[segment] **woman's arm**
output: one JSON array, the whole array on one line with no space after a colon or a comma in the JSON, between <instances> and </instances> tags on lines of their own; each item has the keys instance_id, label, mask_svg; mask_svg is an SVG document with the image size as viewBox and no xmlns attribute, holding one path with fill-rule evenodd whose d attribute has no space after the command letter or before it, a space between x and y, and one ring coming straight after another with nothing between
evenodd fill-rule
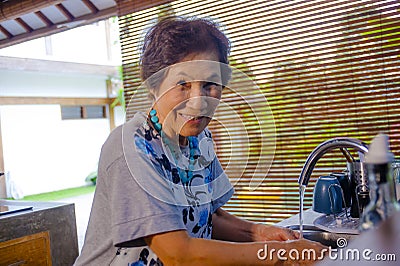
<instances>
[{"instance_id":1,"label":"woman's arm","mask_svg":"<svg viewBox=\"0 0 400 266\"><path fill-rule=\"evenodd\" d=\"M273 265L279 263L280 265L307 264L315 263L318 259L322 259L321 252L324 256L324 246L318 243L305 240L304 239L284 242L274 241L267 242L235 243L231 242L198 238L191 238L185 230L164 233L146 237L145 240L148 245L157 255L165 265L248 265ZM302 254L302 249L313 249L315 252L315 258L294 258L292 250L294 249L298 250L298 254Z\"/></svg>"},{"instance_id":2,"label":"woman's arm","mask_svg":"<svg viewBox=\"0 0 400 266\"><path fill-rule=\"evenodd\" d=\"M282 241L298 239L299 237L299 233L289 229L276 226L259 224L244 220L237 217L220 208L213 214L213 225L212 238L214 239L237 242L271 241L273 240Z\"/></svg>"}]
</instances>

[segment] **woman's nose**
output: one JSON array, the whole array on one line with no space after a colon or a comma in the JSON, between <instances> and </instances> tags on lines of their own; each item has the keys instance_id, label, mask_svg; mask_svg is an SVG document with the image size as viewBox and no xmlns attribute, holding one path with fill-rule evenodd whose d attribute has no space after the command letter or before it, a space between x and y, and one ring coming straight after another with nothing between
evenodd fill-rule
<instances>
[{"instance_id":1,"label":"woman's nose","mask_svg":"<svg viewBox=\"0 0 400 266\"><path fill-rule=\"evenodd\" d=\"M207 107L207 96L204 90L202 82L193 82L190 91L190 96L186 105L188 107L190 107L194 109L199 110L203 109Z\"/></svg>"}]
</instances>

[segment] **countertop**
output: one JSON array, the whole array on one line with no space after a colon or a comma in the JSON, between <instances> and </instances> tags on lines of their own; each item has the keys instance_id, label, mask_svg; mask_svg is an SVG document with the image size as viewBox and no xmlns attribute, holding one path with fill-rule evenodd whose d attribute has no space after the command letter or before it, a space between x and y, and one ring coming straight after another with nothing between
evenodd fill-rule
<instances>
[{"instance_id":1,"label":"countertop","mask_svg":"<svg viewBox=\"0 0 400 266\"><path fill-rule=\"evenodd\" d=\"M26 214L37 212L47 209L55 208L67 205L69 205L65 203L55 202L33 202L29 201L11 200L1 200L0 198L0 206L29 206L34 207L30 210L28 210L13 212L14 213L0 215L0 219L7 219L11 217Z\"/></svg>"},{"instance_id":2,"label":"countertop","mask_svg":"<svg viewBox=\"0 0 400 266\"><path fill-rule=\"evenodd\" d=\"M316 212L311 209L308 209L304 211L303 216L303 224L306 225L313 225L314 220L322 215L321 213ZM293 225L299 225L299 214L296 214L291 217L284 220L278 223L277 224L277 225L285 227Z\"/></svg>"},{"instance_id":3,"label":"countertop","mask_svg":"<svg viewBox=\"0 0 400 266\"><path fill-rule=\"evenodd\" d=\"M382 222L379 227L362 233L356 238L349 243L349 245L343 248L342 259L340 257L340 252L338 252L339 257L335 259L326 258L317 265L335 265L342 262L346 265L396 265L400 265L400 212L398 212L387 220ZM360 258L350 255L352 252L360 254ZM386 258L383 262L382 258Z\"/></svg>"},{"instance_id":4,"label":"countertop","mask_svg":"<svg viewBox=\"0 0 400 266\"><path fill-rule=\"evenodd\" d=\"M382 224L376 229L370 230L362 233L345 245L342 249L334 250L332 251L331 256L327 256L324 260L319 262L318 265L336 265L339 263L344 263L344 265L400 265L400 210L387 220L382 222ZM321 214L309 209L304 212L303 220L305 225L313 225L313 221L321 215ZM276 224L282 226L299 225L299 215L297 214ZM380 258L386 258L385 261L379 261ZM360 257L356 257L358 253Z\"/></svg>"}]
</instances>

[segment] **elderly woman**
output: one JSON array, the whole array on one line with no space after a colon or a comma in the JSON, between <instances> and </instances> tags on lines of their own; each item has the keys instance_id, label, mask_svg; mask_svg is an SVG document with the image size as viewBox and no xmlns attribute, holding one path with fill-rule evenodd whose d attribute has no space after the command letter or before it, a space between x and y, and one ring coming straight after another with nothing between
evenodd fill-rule
<instances>
[{"instance_id":1,"label":"elderly woman","mask_svg":"<svg viewBox=\"0 0 400 266\"><path fill-rule=\"evenodd\" d=\"M211 134L207 127L220 100L223 88L229 78L228 57L229 41L213 22L201 19L168 18L160 22L152 28L145 37L141 62L141 74L153 101L153 106L147 113L137 112L131 120L113 131L103 146L99 163L97 185L84 245L75 265L253 265L265 265L280 262L291 263L310 263L306 261L291 261L275 255L265 256L266 249L284 250L312 248L319 254L323 246L317 243L298 238L298 233L284 228L254 223L237 218L221 208L233 194L233 189L214 152Z\"/></svg>"}]
</instances>

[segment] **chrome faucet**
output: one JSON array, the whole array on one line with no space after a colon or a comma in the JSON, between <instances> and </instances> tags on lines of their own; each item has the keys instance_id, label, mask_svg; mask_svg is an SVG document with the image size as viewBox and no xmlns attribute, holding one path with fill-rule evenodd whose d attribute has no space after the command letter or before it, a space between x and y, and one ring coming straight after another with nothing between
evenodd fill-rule
<instances>
[{"instance_id":1,"label":"chrome faucet","mask_svg":"<svg viewBox=\"0 0 400 266\"><path fill-rule=\"evenodd\" d=\"M298 182L301 185L307 186L313 170L317 162L323 155L332 150L336 148L353 148L360 152L364 154L368 152L368 146L360 140L352 138L342 137L336 137L338 138L333 138L326 141L317 146L310 154L307 159L303 167L299 177Z\"/></svg>"}]
</instances>

